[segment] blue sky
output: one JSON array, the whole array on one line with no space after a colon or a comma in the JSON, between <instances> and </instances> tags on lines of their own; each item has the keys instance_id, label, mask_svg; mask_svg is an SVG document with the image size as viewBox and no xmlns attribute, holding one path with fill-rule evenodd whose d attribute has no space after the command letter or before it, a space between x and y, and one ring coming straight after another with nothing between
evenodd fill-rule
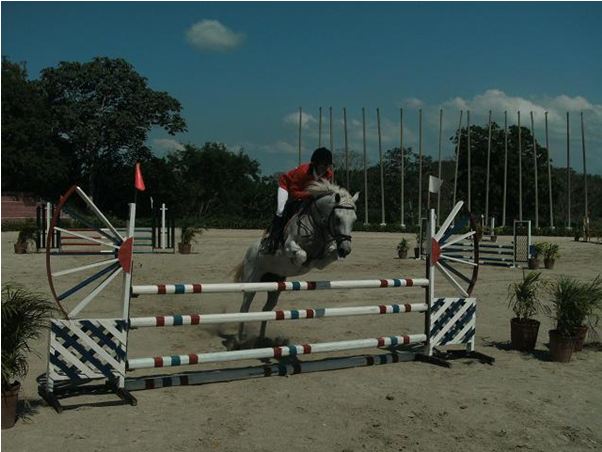
<instances>
[{"instance_id":1,"label":"blue sky","mask_svg":"<svg viewBox=\"0 0 602 452\"><path fill-rule=\"evenodd\" d=\"M167 91L181 102L189 132L173 137L154 130L148 143L159 156L180 143L223 142L234 149L241 147L261 163L264 173L287 169L297 162L298 107L304 107L303 156L305 160L318 143L318 107L324 107L324 143L328 143L328 107L333 107L335 148L343 148L342 107L347 109L350 148L361 150L361 107L366 107L369 159L377 160L376 107L381 110L384 147L399 145L399 108L404 107L404 145L417 146L419 107L424 111L424 151L434 156L437 150L439 107L444 109L444 138L457 126L459 109L471 109L471 122L485 124L490 108L496 121L503 122L503 110L508 110L511 123L516 123L516 110L521 109L522 124L529 126L529 111L534 111L537 138L543 143L543 112L549 111L551 148L556 165L565 165L564 112L571 111L572 167L582 169L579 111L584 111L589 171L602 174L602 14L602 3L341 3L70 2L2 2L2 54L14 61L26 61L31 78L37 78L40 70L63 61L87 61L96 56L123 57L158 90ZM443 155L450 155L453 147L444 141Z\"/></svg>"}]
</instances>

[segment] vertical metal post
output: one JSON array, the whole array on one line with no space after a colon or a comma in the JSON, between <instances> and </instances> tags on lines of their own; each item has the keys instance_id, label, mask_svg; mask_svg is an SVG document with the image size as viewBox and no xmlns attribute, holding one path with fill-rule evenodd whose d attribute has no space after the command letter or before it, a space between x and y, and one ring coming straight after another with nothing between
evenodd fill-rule
<instances>
[{"instance_id":1,"label":"vertical metal post","mask_svg":"<svg viewBox=\"0 0 602 452\"><path fill-rule=\"evenodd\" d=\"M471 137L470 112L468 109L467 114L467 169L468 167L467 174L467 203L468 211L472 213L471 194Z\"/></svg>"},{"instance_id":2,"label":"vertical metal post","mask_svg":"<svg viewBox=\"0 0 602 452\"><path fill-rule=\"evenodd\" d=\"M367 161L366 138L366 130L365 109L366 108L362 107L362 112L363 146L363 152L364 186L364 208L365 212L364 219L364 225L369 225L368 200L368 189L367 166Z\"/></svg>"},{"instance_id":3,"label":"vertical metal post","mask_svg":"<svg viewBox=\"0 0 602 452\"><path fill-rule=\"evenodd\" d=\"M442 175L442 155L441 157L442 149L442 129L443 113L443 109L440 109L439 122L439 127L438 150L438 177L441 181ZM438 226L440 223L441 191L441 187L439 187L437 198L437 209L436 214L437 218L436 220Z\"/></svg>"},{"instance_id":4,"label":"vertical metal post","mask_svg":"<svg viewBox=\"0 0 602 452\"><path fill-rule=\"evenodd\" d=\"M405 165L405 154L403 146L403 108L400 108L400 140L401 162L400 168L401 174L401 203L401 227L405 229Z\"/></svg>"},{"instance_id":5,"label":"vertical metal post","mask_svg":"<svg viewBox=\"0 0 602 452\"><path fill-rule=\"evenodd\" d=\"M508 136L507 115L507 111L504 111L504 171L503 194L502 222L502 227L506 227L506 216L507 194L507 181L508 159Z\"/></svg>"},{"instance_id":6,"label":"vertical metal post","mask_svg":"<svg viewBox=\"0 0 602 452\"><path fill-rule=\"evenodd\" d=\"M299 119L298 148L298 163L300 166L301 162L301 158L302 140L302 107L299 107Z\"/></svg>"},{"instance_id":7,"label":"vertical metal post","mask_svg":"<svg viewBox=\"0 0 602 452\"><path fill-rule=\"evenodd\" d=\"M570 165L570 126L569 113L567 110L566 115L566 139L567 149L566 147L567 167L566 173L567 181L567 224L566 228L570 230L571 228L571 188Z\"/></svg>"},{"instance_id":8,"label":"vertical metal post","mask_svg":"<svg viewBox=\"0 0 602 452\"><path fill-rule=\"evenodd\" d=\"M160 241L160 248L165 250L166 246L167 237L166 218L166 214L167 208L165 207L165 203L162 203L160 210L161 210L161 220Z\"/></svg>"},{"instance_id":9,"label":"vertical metal post","mask_svg":"<svg viewBox=\"0 0 602 452\"><path fill-rule=\"evenodd\" d=\"M386 226L385 217L385 207L384 200L385 202L384 189L384 166L382 152L381 126L380 117L380 112L378 107L377 110L377 117L378 139L379 154L380 168L380 176L381 198L381 226Z\"/></svg>"},{"instance_id":10,"label":"vertical metal post","mask_svg":"<svg viewBox=\"0 0 602 452\"><path fill-rule=\"evenodd\" d=\"M522 192L522 147L521 130L520 111L517 112L518 124L518 152L519 174L519 221L523 221L523 211L522 207L523 203Z\"/></svg>"},{"instance_id":11,"label":"vertical metal post","mask_svg":"<svg viewBox=\"0 0 602 452\"><path fill-rule=\"evenodd\" d=\"M461 133L462 126L463 112L464 111L460 110L459 123L457 131L456 157L455 162L454 185L453 194L453 198L452 209L456 204L458 179L459 160L461 145Z\"/></svg>"},{"instance_id":12,"label":"vertical metal post","mask_svg":"<svg viewBox=\"0 0 602 452\"><path fill-rule=\"evenodd\" d=\"M329 133L330 145L330 149L334 154L334 150L333 131L333 122L332 111L332 107L329 107Z\"/></svg>"},{"instance_id":13,"label":"vertical metal post","mask_svg":"<svg viewBox=\"0 0 602 452\"><path fill-rule=\"evenodd\" d=\"M322 134L322 107L319 107L319 130L318 143L318 147L320 147L322 146L321 142Z\"/></svg>"},{"instance_id":14,"label":"vertical metal post","mask_svg":"<svg viewBox=\"0 0 602 452\"><path fill-rule=\"evenodd\" d=\"M134 253L132 252L130 258L130 272L124 272L123 283L123 289L122 298L123 302L122 319L127 321L129 318L129 311L131 288L132 266ZM127 230L127 237L131 238L135 241L134 237L135 231L136 203L129 203L129 218Z\"/></svg>"},{"instance_id":15,"label":"vertical metal post","mask_svg":"<svg viewBox=\"0 0 602 452\"><path fill-rule=\"evenodd\" d=\"M346 185L346 188L349 192L350 188L350 184L349 161L348 144L347 121L346 108L343 108L344 133L345 158Z\"/></svg>"},{"instance_id":16,"label":"vertical metal post","mask_svg":"<svg viewBox=\"0 0 602 452\"><path fill-rule=\"evenodd\" d=\"M534 118L532 110L530 113L531 126L532 142L533 147L534 167L534 183L535 205L535 228L538 229L539 227L539 219L538 196L538 170L537 166L538 162L537 157L537 144L535 135L534 122Z\"/></svg>"},{"instance_id":17,"label":"vertical metal post","mask_svg":"<svg viewBox=\"0 0 602 452\"><path fill-rule=\"evenodd\" d=\"M426 260L426 278L428 279L429 283L425 291L425 303L427 306L427 311L425 317L425 334L427 338L424 351L427 356L432 356L434 345L430 334L431 326L431 314L432 302L435 296L434 292L435 276L434 266L431 265L433 253L432 247L433 243L433 238L435 234L435 214L434 210L429 210L428 215L427 232L426 236L427 242L426 249L427 253Z\"/></svg>"},{"instance_id":18,"label":"vertical metal post","mask_svg":"<svg viewBox=\"0 0 602 452\"><path fill-rule=\"evenodd\" d=\"M487 225L489 221L489 204L490 182L490 169L491 151L492 129L492 112L493 111L489 110L488 123L488 135L487 156L486 179L486 190L485 213L485 224Z\"/></svg>"},{"instance_id":19,"label":"vertical metal post","mask_svg":"<svg viewBox=\"0 0 602 452\"><path fill-rule=\"evenodd\" d=\"M581 119L581 135L582 141L583 163L584 190L584 215L586 219L589 217L588 206L588 188L587 179L586 158L585 135L584 131L584 127L583 112L580 113Z\"/></svg>"},{"instance_id":20,"label":"vertical metal post","mask_svg":"<svg viewBox=\"0 0 602 452\"><path fill-rule=\"evenodd\" d=\"M422 127L422 109L419 109L419 151L418 174L418 204L417 225L420 225L420 221L422 213L422 166L423 144L422 140L423 136Z\"/></svg>"},{"instance_id":21,"label":"vertical metal post","mask_svg":"<svg viewBox=\"0 0 602 452\"><path fill-rule=\"evenodd\" d=\"M554 229L553 202L552 184L551 165L550 150L549 146L548 127L548 113L546 110L545 115L545 138L547 154L548 181L549 205L549 223L552 230Z\"/></svg>"}]
</instances>

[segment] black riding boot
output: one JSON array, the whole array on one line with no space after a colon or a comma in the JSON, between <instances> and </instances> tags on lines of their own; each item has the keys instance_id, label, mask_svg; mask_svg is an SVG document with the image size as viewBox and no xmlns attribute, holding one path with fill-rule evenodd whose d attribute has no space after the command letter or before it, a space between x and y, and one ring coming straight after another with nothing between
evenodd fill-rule
<instances>
[{"instance_id":1,"label":"black riding boot","mask_svg":"<svg viewBox=\"0 0 602 452\"><path fill-rule=\"evenodd\" d=\"M273 219L270 227L268 236L264 238L263 245L265 251L269 254L274 254L281 244L283 240L284 217L275 215Z\"/></svg>"}]
</instances>

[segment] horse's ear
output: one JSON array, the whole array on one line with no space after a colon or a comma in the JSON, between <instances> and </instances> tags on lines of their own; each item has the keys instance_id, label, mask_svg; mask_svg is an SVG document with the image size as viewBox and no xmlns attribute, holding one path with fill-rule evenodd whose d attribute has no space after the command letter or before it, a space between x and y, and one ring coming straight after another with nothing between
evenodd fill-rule
<instances>
[{"instance_id":1,"label":"horse's ear","mask_svg":"<svg viewBox=\"0 0 602 452\"><path fill-rule=\"evenodd\" d=\"M338 205L339 201L340 203L341 197L339 193L336 193L335 196L335 201Z\"/></svg>"},{"instance_id":2,"label":"horse's ear","mask_svg":"<svg viewBox=\"0 0 602 452\"><path fill-rule=\"evenodd\" d=\"M360 192L356 192L353 196L352 199L354 203L357 202L357 201L359 197Z\"/></svg>"}]
</instances>

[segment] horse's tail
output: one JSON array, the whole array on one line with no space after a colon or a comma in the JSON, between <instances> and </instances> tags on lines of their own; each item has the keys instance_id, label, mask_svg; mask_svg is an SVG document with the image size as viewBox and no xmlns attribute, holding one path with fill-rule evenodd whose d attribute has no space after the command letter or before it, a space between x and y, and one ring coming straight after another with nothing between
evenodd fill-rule
<instances>
[{"instance_id":1,"label":"horse's tail","mask_svg":"<svg viewBox=\"0 0 602 452\"><path fill-rule=\"evenodd\" d=\"M244 268L244 261L241 261L232 271L233 276L233 280L234 282L238 282L242 281L242 279Z\"/></svg>"}]
</instances>

